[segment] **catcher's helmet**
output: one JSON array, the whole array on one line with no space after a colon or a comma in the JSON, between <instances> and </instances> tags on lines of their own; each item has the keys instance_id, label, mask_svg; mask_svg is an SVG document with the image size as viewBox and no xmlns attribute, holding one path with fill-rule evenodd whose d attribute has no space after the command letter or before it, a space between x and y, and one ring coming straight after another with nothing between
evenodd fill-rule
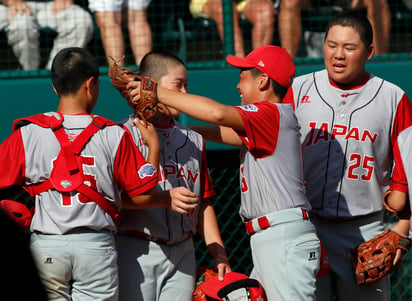
<instances>
[{"instance_id":1,"label":"catcher's helmet","mask_svg":"<svg viewBox=\"0 0 412 301\"><path fill-rule=\"evenodd\" d=\"M230 301L234 300L245 301L265 301L267 300L265 292L262 286L258 280L249 278L249 277L243 274L234 272L230 272L225 274L223 281L219 281L218 276L215 276L209 280L204 282L200 287L205 294L207 300L215 300Z\"/></svg>"},{"instance_id":2,"label":"catcher's helmet","mask_svg":"<svg viewBox=\"0 0 412 301\"><path fill-rule=\"evenodd\" d=\"M27 231L29 229L30 225L34 212L34 202L30 195L22 186L18 185L13 185L0 190L0 209L4 211L12 220L22 227L23 231Z\"/></svg>"}]
</instances>

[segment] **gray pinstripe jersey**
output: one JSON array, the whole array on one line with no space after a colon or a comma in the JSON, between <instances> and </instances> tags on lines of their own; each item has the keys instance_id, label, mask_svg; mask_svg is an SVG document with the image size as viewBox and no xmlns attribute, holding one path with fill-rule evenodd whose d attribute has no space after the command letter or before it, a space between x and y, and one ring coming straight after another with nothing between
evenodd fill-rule
<instances>
[{"instance_id":1,"label":"gray pinstripe jersey","mask_svg":"<svg viewBox=\"0 0 412 301\"><path fill-rule=\"evenodd\" d=\"M304 150L304 173L307 184L307 195L315 212L326 217L346 216L355 216L373 213L382 209L382 196L389 182L392 163L391 148L391 139L398 106L404 95L404 91L398 87L372 74L365 85L349 90L342 90L330 84L326 70L317 72L296 78L292 86L295 102L295 112L301 126L301 140Z\"/></svg>"},{"instance_id":2,"label":"gray pinstripe jersey","mask_svg":"<svg viewBox=\"0 0 412 301\"><path fill-rule=\"evenodd\" d=\"M199 134L175 121L175 126L168 128L157 128L161 146L161 152L159 162L159 168L162 177L156 187L157 190L168 190L175 187L183 186L202 197L202 178L204 175L202 169L202 152L204 148L204 143L203 138ZM180 214L166 208L151 208L139 210L125 210L118 226L121 229L136 229L156 237L161 238L171 243L179 242L196 232L196 228L198 221L199 205L194 212L189 216ZM122 121L131 131L135 141L144 156L147 157L148 151L148 147L144 142L139 130L134 126L130 119Z\"/></svg>"}]
</instances>

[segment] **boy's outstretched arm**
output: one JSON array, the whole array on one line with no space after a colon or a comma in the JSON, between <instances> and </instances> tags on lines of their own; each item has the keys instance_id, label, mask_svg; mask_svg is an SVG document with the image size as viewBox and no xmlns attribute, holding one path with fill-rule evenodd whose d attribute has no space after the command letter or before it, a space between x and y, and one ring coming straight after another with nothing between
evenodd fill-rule
<instances>
[{"instance_id":1,"label":"boy's outstretched arm","mask_svg":"<svg viewBox=\"0 0 412 301\"><path fill-rule=\"evenodd\" d=\"M231 128L223 126L215 125L192 125L188 127L202 135L204 139L218 143L235 146L241 146L243 142L242 141L237 133Z\"/></svg>"},{"instance_id":2,"label":"boy's outstretched arm","mask_svg":"<svg viewBox=\"0 0 412 301\"><path fill-rule=\"evenodd\" d=\"M159 102L174 108L196 119L206 122L218 125L221 125L232 128L236 130L244 130L245 128L244 124L240 115L234 106L225 105L206 97L174 91L169 89L162 88L158 86L157 89L157 95ZM132 89L129 94L132 96L134 101L138 101L140 98L140 81L134 81L127 84L127 89Z\"/></svg>"}]
</instances>

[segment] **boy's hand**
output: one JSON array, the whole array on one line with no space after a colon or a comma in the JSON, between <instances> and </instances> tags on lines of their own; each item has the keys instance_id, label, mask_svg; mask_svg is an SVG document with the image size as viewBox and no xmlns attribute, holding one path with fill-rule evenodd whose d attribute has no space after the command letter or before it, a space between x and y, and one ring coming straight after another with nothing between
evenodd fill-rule
<instances>
[{"instance_id":1,"label":"boy's hand","mask_svg":"<svg viewBox=\"0 0 412 301\"><path fill-rule=\"evenodd\" d=\"M144 141L145 141L149 148L160 147L160 143L156 129L153 125L153 124L143 120L136 118L132 120L133 124L138 128L141 134Z\"/></svg>"},{"instance_id":2,"label":"boy's hand","mask_svg":"<svg viewBox=\"0 0 412 301\"><path fill-rule=\"evenodd\" d=\"M171 200L170 205L170 209L176 212L183 214L191 214L193 211L199 204L199 200L197 195L186 188L184 187L177 187L169 190L170 198Z\"/></svg>"}]
</instances>

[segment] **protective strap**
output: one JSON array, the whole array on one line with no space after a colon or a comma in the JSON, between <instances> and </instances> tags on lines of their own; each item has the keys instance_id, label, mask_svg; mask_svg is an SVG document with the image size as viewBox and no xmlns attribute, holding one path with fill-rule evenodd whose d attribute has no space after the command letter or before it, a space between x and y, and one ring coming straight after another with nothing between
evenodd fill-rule
<instances>
[{"instance_id":1,"label":"protective strap","mask_svg":"<svg viewBox=\"0 0 412 301\"><path fill-rule=\"evenodd\" d=\"M98 192L89 186L83 183L77 190L80 194L81 193L99 205L113 220L115 222L119 219L120 215L120 214L117 208L110 202Z\"/></svg>"},{"instance_id":2,"label":"protective strap","mask_svg":"<svg viewBox=\"0 0 412 301\"><path fill-rule=\"evenodd\" d=\"M73 147L73 144L70 142L62 124L62 120L58 120L55 116L51 116L49 122L50 120L50 126L54 133L61 146L62 151L68 168L71 174L75 173L79 171L79 166L78 166Z\"/></svg>"},{"instance_id":3,"label":"protective strap","mask_svg":"<svg viewBox=\"0 0 412 301\"><path fill-rule=\"evenodd\" d=\"M80 154L84 146L98 130L102 128L108 124L113 125L114 123L100 116L94 116L92 121L76 138L72 143L69 139L62 124L63 120L59 120L54 116L48 116L43 114L39 114L26 119L22 119L14 124L13 128L15 129L28 123L31 122L35 123L43 127L50 127L55 135L61 146L61 149L68 168L71 174L80 172L80 168L75 157ZM117 221L120 215L118 209L110 202L98 192L86 184L82 183L76 190L77 191L96 203L106 212L110 215L113 220ZM54 187L50 179L48 179L38 184L32 185L26 188L32 197L45 191L52 189Z\"/></svg>"},{"instance_id":4,"label":"protective strap","mask_svg":"<svg viewBox=\"0 0 412 301\"><path fill-rule=\"evenodd\" d=\"M92 121L76 138L71 144L73 145L73 153L79 155L84 146L96 132L102 128L106 125L106 120L103 118L99 116L95 116Z\"/></svg>"},{"instance_id":5,"label":"protective strap","mask_svg":"<svg viewBox=\"0 0 412 301\"><path fill-rule=\"evenodd\" d=\"M116 222L119 218L120 214L117 208L110 202L98 192L89 186L83 183L83 184L75 190L85 196L94 202L99 206ZM50 179L46 179L46 180L39 184L32 185L27 187L27 190L32 197L55 187L51 183Z\"/></svg>"}]
</instances>

